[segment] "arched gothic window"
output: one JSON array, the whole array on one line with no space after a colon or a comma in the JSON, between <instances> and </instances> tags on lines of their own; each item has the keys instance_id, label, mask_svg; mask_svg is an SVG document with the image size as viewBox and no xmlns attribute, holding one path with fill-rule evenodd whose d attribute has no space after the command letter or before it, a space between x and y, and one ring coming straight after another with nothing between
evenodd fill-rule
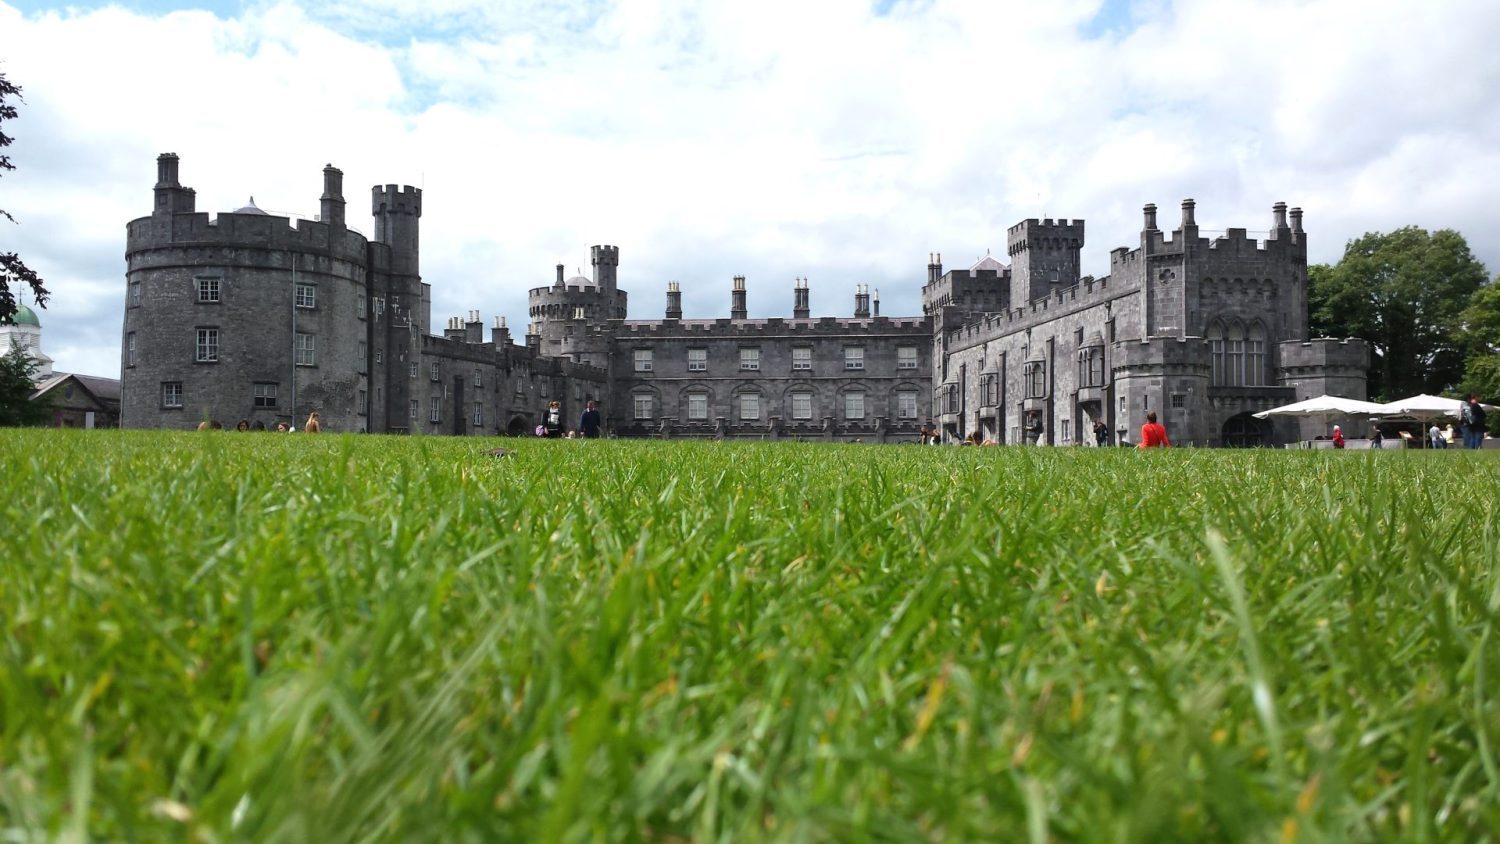
<instances>
[{"instance_id":1,"label":"arched gothic window","mask_svg":"<svg viewBox=\"0 0 1500 844\"><path fill-rule=\"evenodd\" d=\"M1267 382L1267 332L1265 326L1258 320L1251 325L1247 335L1246 346L1245 384L1249 386L1264 386Z\"/></svg>"},{"instance_id":2,"label":"arched gothic window","mask_svg":"<svg viewBox=\"0 0 1500 844\"><path fill-rule=\"evenodd\" d=\"M1265 386L1268 376L1267 331L1263 323L1256 319L1247 329L1238 319L1231 319L1226 323L1216 319L1209 325L1208 334L1212 367L1212 384L1219 386Z\"/></svg>"}]
</instances>

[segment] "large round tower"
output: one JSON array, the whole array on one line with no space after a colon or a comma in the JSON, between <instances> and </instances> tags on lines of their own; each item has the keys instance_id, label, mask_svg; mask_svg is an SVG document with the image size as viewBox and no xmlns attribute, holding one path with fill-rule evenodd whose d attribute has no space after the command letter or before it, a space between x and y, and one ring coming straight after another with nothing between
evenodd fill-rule
<instances>
[{"instance_id":1,"label":"large round tower","mask_svg":"<svg viewBox=\"0 0 1500 844\"><path fill-rule=\"evenodd\" d=\"M342 173L330 166L324 170L323 221L312 222L268 214L251 203L215 218L195 211L195 193L178 182L176 154L159 156L154 213L127 224L127 292L122 349L122 427L193 428L206 419L232 425L242 418L274 428L278 420L301 426L309 411L317 409L329 430L365 430L368 251L367 238L343 225Z\"/></svg>"}]
</instances>

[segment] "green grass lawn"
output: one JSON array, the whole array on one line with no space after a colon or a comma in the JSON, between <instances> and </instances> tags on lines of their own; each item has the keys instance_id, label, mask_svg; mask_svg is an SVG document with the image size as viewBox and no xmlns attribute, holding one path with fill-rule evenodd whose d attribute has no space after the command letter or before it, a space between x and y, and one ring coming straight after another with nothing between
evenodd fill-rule
<instances>
[{"instance_id":1,"label":"green grass lawn","mask_svg":"<svg viewBox=\"0 0 1500 844\"><path fill-rule=\"evenodd\" d=\"M0 430L0 840L344 841L1477 840L1500 830L1499 461L1484 453L1174 451L429 438Z\"/></svg>"}]
</instances>

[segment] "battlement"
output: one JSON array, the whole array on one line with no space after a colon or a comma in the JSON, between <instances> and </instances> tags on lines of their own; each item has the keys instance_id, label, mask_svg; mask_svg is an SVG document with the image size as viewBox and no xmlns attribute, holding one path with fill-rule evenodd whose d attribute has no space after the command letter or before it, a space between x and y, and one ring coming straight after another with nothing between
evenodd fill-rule
<instances>
[{"instance_id":1,"label":"battlement","mask_svg":"<svg viewBox=\"0 0 1500 844\"><path fill-rule=\"evenodd\" d=\"M1002 312L988 313L981 317L964 323L959 328L946 332L950 343L961 348L1012 334L1073 313L1101 305L1133 292L1112 283L1109 276L1099 278L1087 277L1078 284L1032 300L1024 306Z\"/></svg>"},{"instance_id":2,"label":"battlement","mask_svg":"<svg viewBox=\"0 0 1500 844\"><path fill-rule=\"evenodd\" d=\"M1021 252L1036 248L1061 249L1080 249L1085 241L1085 221L1081 219L1043 219L1029 218L1009 227L1007 231L1007 253L1013 256Z\"/></svg>"},{"instance_id":3,"label":"battlement","mask_svg":"<svg viewBox=\"0 0 1500 844\"><path fill-rule=\"evenodd\" d=\"M372 187L372 214L376 215L387 214L402 214L421 217L421 188L391 184L383 186L377 185Z\"/></svg>"},{"instance_id":4,"label":"battlement","mask_svg":"<svg viewBox=\"0 0 1500 844\"><path fill-rule=\"evenodd\" d=\"M591 264L595 266L603 265L618 266L619 262L619 247L612 245L596 245L591 248Z\"/></svg>"},{"instance_id":5,"label":"battlement","mask_svg":"<svg viewBox=\"0 0 1500 844\"><path fill-rule=\"evenodd\" d=\"M204 211L138 218L127 224L127 253L178 246L213 246L322 253L362 265L366 263L367 238L356 230L305 219L292 220L283 216L255 214L221 213L213 217Z\"/></svg>"},{"instance_id":6,"label":"battlement","mask_svg":"<svg viewBox=\"0 0 1500 844\"><path fill-rule=\"evenodd\" d=\"M931 330L930 317L898 317L842 318L828 316L806 319L776 317L750 320L715 319L624 321L611 328L622 341L630 338L739 339L801 337L807 338L892 334L928 335Z\"/></svg>"}]
</instances>

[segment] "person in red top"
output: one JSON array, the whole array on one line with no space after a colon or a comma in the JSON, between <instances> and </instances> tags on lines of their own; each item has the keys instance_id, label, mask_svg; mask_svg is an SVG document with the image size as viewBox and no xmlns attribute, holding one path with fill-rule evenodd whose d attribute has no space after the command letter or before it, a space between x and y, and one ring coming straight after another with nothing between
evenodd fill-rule
<instances>
[{"instance_id":1,"label":"person in red top","mask_svg":"<svg viewBox=\"0 0 1500 844\"><path fill-rule=\"evenodd\" d=\"M1164 426L1158 423L1155 412L1147 412L1146 422L1141 429L1141 440L1137 448L1171 447Z\"/></svg>"},{"instance_id":2,"label":"person in red top","mask_svg":"<svg viewBox=\"0 0 1500 844\"><path fill-rule=\"evenodd\" d=\"M1345 448L1345 439L1341 431L1340 426L1336 425L1333 427L1332 442L1334 449L1341 449Z\"/></svg>"}]
</instances>

